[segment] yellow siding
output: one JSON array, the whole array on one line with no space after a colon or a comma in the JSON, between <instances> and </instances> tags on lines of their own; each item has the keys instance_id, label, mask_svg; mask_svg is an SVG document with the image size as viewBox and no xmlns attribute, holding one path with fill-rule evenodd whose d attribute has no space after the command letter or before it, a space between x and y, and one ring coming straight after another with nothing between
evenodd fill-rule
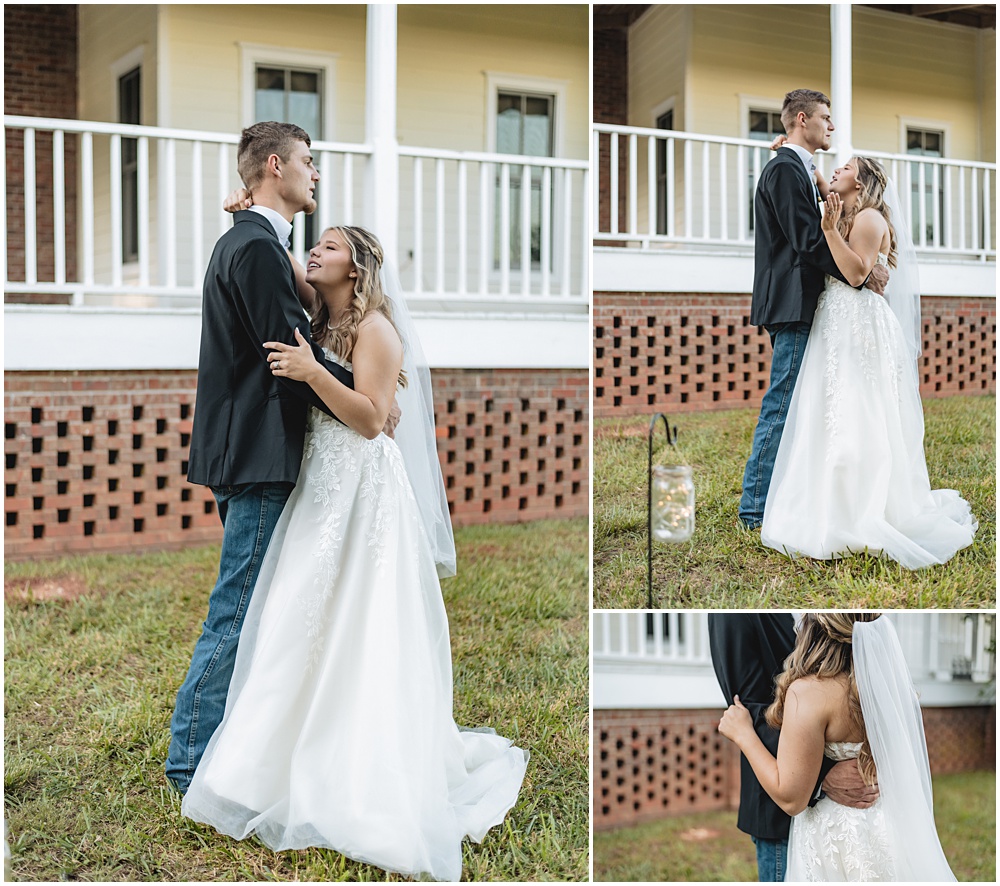
<instances>
[{"instance_id":1,"label":"yellow siding","mask_svg":"<svg viewBox=\"0 0 1000 886\"><path fill-rule=\"evenodd\" d=\"M981 120L981 155L984 160L996 160L996 62L997 51L995 30L984 30L979 32L979 56L982 67L979 81Z\"/></svg>"},{"instance_id":2,"label":"yellow siding","mask_svg":"<svg viewBox=\"0 0 1000 886\"><path fill-rule=\"evenodd\" d=\"M366 7L362 5L257 5L172 4L127 7L81 6L81 118L115 121L114 84L107 66L140 43L144 43L143 122L155 126L237 134L245 123L246 99L241 44L271 48L295 62L297 52L333 56L333 82L325 84L333 96L333 121L313 137L362 144L365 136ZM561 121L561 156L585 160L589 154L589 8L584 4L571 5L524 5L398 6L398 134L402 145L475 151L493 150L487 135L493 107L486 90L487 72L559 82L564 90L556 112ZM95 138L96 249L98 279L110 276L110 210L107 151ZM176 149L176 193L164 196L155 148L150 157L150 214L154 222L160 196L177 201L180 218L189 218L192 199L191 150L180 142ZM214 150L203 153L202 196L236 187L235 152L231 150L230 179L225 185L217 182L217 156ZM401 250L412 244L412 188L401 180ZM178 233L178 277L182 285L191 279L191 256L184 229ZM582 220L589 197L576 185L569 219L561 219L556 228ZM202 216L207 249L219 231L214 199ZM424 181L426 221L433 220L433 165L427 164ZM354 209L362 198L361 164L355 165ZM466 227L470 243L477 243L479 219L472 217ZM330 170L336 201L340 160ZM453 199L456 186L451 171L444 191ZM320 214L342 214L340 204ZM578 281L580 269L573 266L572 277ZM159 233L150 231L154 245ZM127 265L126 280L134 276Z\"/></svg>"},{"instance_id":3,"label":"yellow siding","mask_svg":"<svg viewBox=\"0 0 1000 886\"><path fill-rule=\"evenodd\" d=\"M154 72L156 68L156 29L157 7L150 5L132 5L110 6L82 4L79 8L79 115L81 119L108 122L118 122L116 83L110 67L121 58L139 47L143 49L143 68L141 106L143 123L151 125L156 124L156 86Z\"/></svg>"},{"instance_id":4,"label":"yellow siding","mask_svg":"<svg viewBox=\"0 0 1000 886\"><path fill-rule=\"evenodd\" d=\"M265 5L224 6L208 4L162 5L168 48L163 70L170 97L170 126L212 131L238 132L246 122L242 118L242 76L240 43L287 49L289 61L294 61L296 50L337 55L334 73L335 118L327 132L340 141L363 141L364 110L365 8L359 5L319 5L315 6ZM330 137L325 133L310 133L315 138Z\"/></svg>"},{"instance_id":5,"label":"yellow siding","mask_svg":"<svg viewBox=\"0 0 1000 886\"><path fill-rule=\"evenodd\" d=\"M586 5L490 5L414 6L398 6L399 98L397 121L400 139L404 144L474 151L492 150L494 146L487 143L488 116L495 110L487 105L485 72L548 79L565 83L565 106L556 110L562 117L563 156L586 160L589 149L589 19Z\"/></svg>"},{"instance_id":6,"label":"yellow siding","mask_svg":"<svg viewBox=\"0 0 1000 886\"><path fill-rule=\"evenodd\" d=\"M691 109L685 104L685 91L688 62L692 7L674 4L651 7L632 27L629 34L629 97L628 120L630 125L648 127L653 125L653 109L671 98L675 99L674 112L675 128L692 130L689 120Z\"/></svg>"},{"instance_id":7,"label":"yellow siding","mask_svg":"<svg viewBox=\"0 0 1000 886\"><path fill-rule=\"evenodd\" d=\"M993 160L995 155L979 156L979 114L977 82L982 74L977 68L978 31L972 28L944 25L911 17L856 8L854 16L854 57L855 75L854 112L855 144L872 150L901 151L898 116L938 122L949 125L946 153L950 158L972 160ZM885 112L886 96L891 96L891 113Z\"/></svg>"},{"instance_id":8,"label":"yellow siding","mask_svg":"<svg viewBox=\"0 0 1000 886\"><path fill-rule=\"evenodd\" d=\"M883 151L900 152L900 117L947 124L949 129L948 156L958 159L995 159L994 137L984 138L980 155L980 83L985 84L982 127L993 131L995 92L995 35L900 15L855 7L853 15L853 141L857 147ZM829 6L697 5L693 7L694 21L688 81L693 100L685 121L690 131L729 136L744 136L746 123L740 116L740 95L780 100L788 90L801 86L830 91L830 25ZM982 52L976 49L980 39L988 43ZM832 96L834 121L837 117L836 96ZM660 44L658 52L668 51L666 44Z\"/></svg>"},{"instance_id":9,"label":"yellow siding","mask_svg":"<svg viewBox=\"0 0 1000 886\"><path fill-rule=\"evenodd\" d=\"M695 6L690 72L693 107L688 119L690 131L737 137L745 136L745 122L740 117L740 95L779 100L791 89L804 86L828 92L830 81L829 6L761 6L749 5Z\"/></svg>"}]
</instances>

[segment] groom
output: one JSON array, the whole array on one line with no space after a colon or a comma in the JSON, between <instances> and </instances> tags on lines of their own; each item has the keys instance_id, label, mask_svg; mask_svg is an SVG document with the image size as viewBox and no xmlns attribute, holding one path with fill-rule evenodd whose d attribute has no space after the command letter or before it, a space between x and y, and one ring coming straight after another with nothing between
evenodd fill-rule
<instances>
[{"instance_id":1,"label":"groom","mask_svg":"<svg viewBox=\"0 0 1000 886\"><path fill-rule=\"evenodd\" d=\"M763 398L753 440L752 451L745 468L738 520L749 530L761 527L767 494L788 409L819 295L824 287L825 273L844 280L832 257L821 228L820 195L815 182L814 152L830 148L830 135L835 129L831 116L829 98L819 91L798 89L786 94L780 116L788 138L760 175L754 201L755 259L750 325L765 327L772 345L770 385ZM888 279L888 272L877 263L865 286L881 294Z\"/></svg>"},{"instance_id":2,"label":"groom","mask_svg":"<svg viewBox=\"0 0 1000 886\"><path fill-rule=\"evenodd\" d=\"M777 755L779 732L767 725L764 718L766 710L774 699L775 679L784 670L784 662L795 646L795 621L791 613L743 613L739 614L708 614L708 627L712 662L725 699L730 704L736 694L751 714L756 732L771 753ZM766 794L745 757L741 753L740 796L737 827L751 836L756 848L758 877L761 882L781 882L785 876L790 817ZM878 789L865 785L855 760L837 762L824 758L811 805L816 803L822 792L838 804L858 808L868 808L878 796Z\"/></svg>"},{"instance_id":3,"label":"groom","mask_svg":"<svg viewBox=\"0 0 1000 886\"><path fill-rule=\"evenodd\" d=\"M308 405L331 412L307 384L271 375L263 342L282 341L295 345L294 329L310 340L309 321L299 302L293 270L286 250L295 213L315 211L314 190L319 179L311 153L308 133L289 123L263 122L244 129L237 153L238 171L255 204L248 210L235 213L233 227L218 240L205 276L198 380L188 481L211 487L224 528L218 577L186 679L179 690L171 725L172 736L165 768L168 781L182 794L186 792L202 754L223 716L242 623L265 550L300 469ZM313 343L314 356L342 382L353 389L353 374L325 357L321 349Z\"/></svg>"}]
</instances>

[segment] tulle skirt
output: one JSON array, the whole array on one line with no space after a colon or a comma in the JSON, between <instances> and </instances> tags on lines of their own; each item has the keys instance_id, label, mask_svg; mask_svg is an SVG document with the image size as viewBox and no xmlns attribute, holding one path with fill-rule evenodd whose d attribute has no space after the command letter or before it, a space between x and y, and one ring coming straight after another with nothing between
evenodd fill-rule
<instances>
[{"instance_id":1,"label":"tulle skirt","mask_svg":"<svg viewBox=\"0 0 1000 886\"><path fill-rule=\"evenodd\" d=\"M761 537L764 544L789 555L829 559L864 551L888 556L910 570L940 564L971 543L978 525L967 502L954 489L931 490L923 450L924 425L916 369L906 358L906 348L898 321L880 296L868 290L858 291L828 276L826 289L820 297L781 439L765 507Z\"/></svg>"},{"instance_id":2,"label":"tulle skirt","mask_svg":"<svg viewBox=\"0 0 1000 886\"><path fill-rule=\"evenodd\" d=\"M452 676L448 624L433 558L396 445L384 436L370 441L314 410L299 479L275 530L245 621L223 722L212 738L182 804L183 814L240 840L254 833L274 850L323 846L392 872L452 881L461 877L461 842L467 836L478 841L515 805L529 755L489 730L459 730L452 717Z\"/></svg>"}]
</instances>

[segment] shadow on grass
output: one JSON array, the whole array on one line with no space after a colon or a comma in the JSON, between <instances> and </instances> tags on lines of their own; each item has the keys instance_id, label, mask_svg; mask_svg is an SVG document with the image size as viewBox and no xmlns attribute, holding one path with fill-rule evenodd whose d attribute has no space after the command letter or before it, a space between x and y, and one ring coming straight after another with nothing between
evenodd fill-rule
<instances>
[{"instance_id":1,"label":"shadow on grass","mask_svg":"<svg viewBox=\"0 0 1000 886\"><path fill-rule=\"evenodd\" d=\"M667 882L736 882L757 880L755 852L751 839L736 828L736 812L704 813L670 818L594 835L594 881ZM963 773L934 777L935 816L942 845L958 881L996 882L996 777L993 771Z\"/></svg>"}]
</instances>

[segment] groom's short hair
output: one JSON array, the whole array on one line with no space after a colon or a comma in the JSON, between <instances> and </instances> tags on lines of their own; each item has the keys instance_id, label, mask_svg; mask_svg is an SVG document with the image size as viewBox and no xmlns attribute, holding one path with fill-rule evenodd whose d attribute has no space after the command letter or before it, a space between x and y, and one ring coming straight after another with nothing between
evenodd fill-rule
<instances>
[{"instance_id":1,"label":"groom's short hair","mask_svg":"<svg viewBox=\"0 0 1000 886\"><path fill-rule=\"evenodd\" d=\"M796 89L785 95L780 117L786 133L790 134L797 116L800 112L804 112L807 117L811 117L817 105L823 104L830 108L830 99L822 92L806 89Z\"/></svg>"},{"instance_id":2,"label":"groom's short hair","mask_svg":"<svg viewBox=\"0 0 1000 886\"><path fill-rule=\"evenodd\" d=\"M308 147L312 144L307 132L294 124L270 121L256 123L242 131L237 153L237 171L247 189L252 190L262 183L268 156L276 154L287 163L295 141L303 141Z\"/></svg>"}]
</instances>

